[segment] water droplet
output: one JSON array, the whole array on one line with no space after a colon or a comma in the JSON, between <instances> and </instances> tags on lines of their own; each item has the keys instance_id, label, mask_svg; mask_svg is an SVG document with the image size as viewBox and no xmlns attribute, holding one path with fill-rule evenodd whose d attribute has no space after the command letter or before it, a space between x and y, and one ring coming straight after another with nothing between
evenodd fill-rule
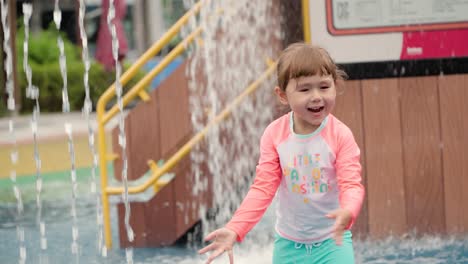
<instances>
[{"instance_id":1,"label":"water droplet","mask_svg":"<svg viewBox=\"0 0 468 264\"><path fill-rule=\"evenodd\" d=\"M15 197L17 200L21 199L21 195L20 191L16 185L14 186L13 187Z\"/></svg>"},{"instance_id":2,"label":"water droplet","mask_svg":"<svg viewBox=\"0 0 468 264\"><path fill-rule=\"evenodd\" d=\"M126 227L128 240L131 242L134 241L134 234L133 230L130 226L130 225L127 224Z\"/></svg>"},{"instance_id":3,"label":"water droplet","mask_svg":"<svg viewBox=\"0 0 468 264\"><path fill-rule=\"evenodd\" d=\"M9 97L11 98L8 98L7 102L8 110L10 111L14 111L15 109L15 101L13 97Z\"/></svg>"},{"instance_id":4,"label":"water droplet","mask_svg":"<svg viewBox=\"0 0 468 264\"><path fill-rule=\"evenodd\" d=\"M96 194L96 183L95 182L91 182L90 192L94 194L95 192Z\"/></svg>"},{"instance_id":5,"label":"water droplet","mask_svg":"<svg viewBox=\"0 0 468 264\"><path fill-rule=\"evenodd\" d=\"M78 255L78 245L74 240L71 245L71 250L72 254L76 255L77 253Z\"/></svg>"},{"instance_id":6,"label":"water droplet","mask_svg":"<svg viewBox=\"0 0 468 264\"><path fill-rule=\"evenodd\" d=\"M33 134L36 134L37 132L37 122L31 121L31 129Z\"/></svg>"},{"instance_id":7,"label":"water droplet","mask_svg":"<svg viewBox=\"0 0 468 264\"><path fill-rule=\"evenodd\" d=\"M60 10L56 9L55 9L53 13L53 19L55 24L58 30L60 27L62 15Z\"/></svg>"},{"instance_id":8,"label":"water droplet","mask_svg":"<svg viewBox=\"0 0 468 264\"><path fill-rule=\"evenodd\" d=\"M9 132L12 133L13 133L14 129L14 125L13 120L9 120Z\"/></svg>"},{"instance_id":9,"label":"water droplet","mask_svg":"<svg viewBox=\"0 0 468 264\"><path fill-rule=\"evenodd\" d=\"M121 135L123 134L119 135L119 144L122 148L126 148L126 139L125 135Z\"/></svg>"},{"instance_id":10,"label":"water droplet","mask_svg":"<svg viewBox=\"0 0 468 264\"><path fill-rule=\"evenodd\" d=\"M39 97L39 91L38 87L33 85L31 89L31 98L34 99L38 99Z\"/></svg>"},{"instance_id":11,"label":"water droplet","mask_svg":"<svg viewBox=\"0 0 468 264\"><path fill-rule=\"evenodd\" d=\"M46 250L47 248L47 239L43 237L41 239L41 248L42 250Z\"/></svg>"},{"instance_id":12,"label":"water droplet","mask_svg":"<svg viewBox=\"0 0 468 264\"><path fill-rule=\"evenodd\" d=\"M26 259L26 248L23 246L21 246L20 249L20 260L25 261Z\"/></svg>"},{"instance_id":13,"label":"water droplet","mask_svg":"<svg viewBox=\"0 0 468 264\"><path fill-rule=\"evenodd\" d=\"M16 171L12 170L14 171L10 171L10 178L12 182L16 182Z\"/></svg>"},{"instance_id":14,"label":"water droplet","mask_svg":"<svg viewBox=\"0 0 468 264\"><path fill-rule=\"evenodd\" d=\"M65 126L65 131L68 136L71 136L72 132L72 124L67 122L64 126Z\"/></svg>"},{"instance_id":15,"label":"water droplet","mask_svg":"<svg viewBox=\"0 0 468 264\"><path fill-rule=\"evenodd\" d=\"M23 242L24 240L24 229L21 227L17 227L17 236L19 241Z\"/></svg>"},{"instance_id":16,"label":"water droplet","mask_svg":"<svg viewBox=\"0 0 468 264\"><path fill-rule=\"evenodd\" d=\"M78 233L78 228L75 226L73 226L72 229L72 236L73 240L78 240L79 232Z\"/></svg>"},{"instance_id":17,"label":"water droplet","mask_svg":"<svg viewBox=\"0 0 468 264\"><path fill-rule=\"evenodd\" d=\"M45 229L46 231L45 227L45 223L41 221L40 224L40 233L41 235L45 235Z\"/></svg>"},{"instance_id":18,"label":"water droplet","mask_svg":"<svg viewBox=\"0 0 468 264\"><path fill-rule=\"evenodd\" d=\"M102 247L102 253L101 251L102 257L107 257L107 247L105 246Z\"/></svg>"},{"instance_id":19,"label":"water droplet","mask_svg":"<svg viewBox=\"0 0 468 264\"><path fill-rule=\"evenodd\" d=\"M36 190L39 194L42 190L42 179L40 178L36 180Z\"/></svg>"},{"instance_id":20,"label":"water droplet","mask_svg":"<svg viewBox=\"0 0 468 264\"><path fill-rule=\"evenodd\" d=\"M28 18L28 21L30 16L31 16L32 12L33 9L32 4L28 3L23 3L22 7L23 13L24 16Z\"/></svg>"},{"instance_id":21,"label":"water droplet","mask_svg":"<svg viewBox=\"0 0 468 264\"><path fill-rule=\"evenodd\" d=\"M126 248L126 257L127 263L133 263L133 252L132 248Z\"/></svg>"},{"instance_id":22,"label":"water droplet","mask_svg":"<svg viewBox=\"0 0 468 264\"><path fill-rule=\"evenodd\" d=\"M15 164L18 162L18 152L15 150L13 150L10 155L11 161L14 165Z\"/></svg>"}]
</instances>

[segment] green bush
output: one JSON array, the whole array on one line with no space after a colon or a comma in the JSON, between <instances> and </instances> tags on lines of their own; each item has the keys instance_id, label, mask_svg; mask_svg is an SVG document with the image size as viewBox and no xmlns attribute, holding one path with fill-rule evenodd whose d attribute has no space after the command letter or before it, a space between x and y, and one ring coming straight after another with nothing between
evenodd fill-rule
<instances>
[{"instance_id":1,"label":"green bush","mask_svg":"<svg viewBox=\"0 0 468 264\"><path fill-rule=\"evenodd\" d=\"M62 92L63 82L60 70L59 61L60 55L57 42L59 32L53 27L49 27L49 29L42 31L37 34L31 34L29 40L29 54L28 58L32 73L32 84L39 88L39 101L41 112L53 112L62 110ZM81 59L81 49L73 44L62 34L66 59L68 87L67 88L71 111L78 111L82 109L85 97L84 80L83 82L84 70L84 65ZM94 108L100 96L115 80L115 72L106 72L100 64L94 61L91 61L89 76L90 95ZM23 69L23 51L24 29L20 28L17 32L16 46L18 56L17 60L18 82L21 90L22 98L22 112L31 112L35 104L33 100L26 98L26 90L27 84L26 75ZM124 88L131 87L144 76L144 72L140 71ZM124 69L127 69L129 65L124 65Z\"/></svg>"}]
</instances>

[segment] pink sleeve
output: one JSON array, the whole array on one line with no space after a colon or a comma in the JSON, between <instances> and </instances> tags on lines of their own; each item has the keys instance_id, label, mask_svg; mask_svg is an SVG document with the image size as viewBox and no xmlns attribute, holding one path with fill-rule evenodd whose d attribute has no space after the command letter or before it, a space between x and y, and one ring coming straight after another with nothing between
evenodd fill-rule
<instances>
[{"instance_id":1,"label":"pink sleeve","mask_svg":"<svg viewBox=\"0 0 468 264\"><path fill-rule=\"evenodd\" d=\"M349 128L345 127L341 132L341 136L338 141L336 156L336 162L335 166L336 170L338 185L340 190L339 197L340 205L341 207L350 211L352 215L352 219L346 228L349 229L353 224L360 211L365 193L364 187L361 183L361 175L360 152L359 148Z\"/></svg>"},{"instance_id":2,"label":"pink sleeve","mask_svg":"<svg viewBox=\"0 0 468 264\"><path fill-rule=\"evenodd\" d=\"M256 176L254 182L243 201L231 220L227 223L226 228L233 230L238 235L237 239L239 242L243 240L245 236L260 220L274 197L281 180L281 171L279 157L273 143L273 138L271 134L272 129L267 129L262 137L260 147L260 158L256 170Z\"/></svg>"}]
</instances>

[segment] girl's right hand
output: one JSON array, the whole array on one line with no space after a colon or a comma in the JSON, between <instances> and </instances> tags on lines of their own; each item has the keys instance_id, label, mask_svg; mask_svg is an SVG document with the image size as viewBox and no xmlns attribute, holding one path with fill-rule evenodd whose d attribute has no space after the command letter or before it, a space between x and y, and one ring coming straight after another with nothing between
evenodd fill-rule
<instances>
[{"instance_id":1,"label":"girl's right hand","mask_svg":"<svg viewBox=\"0 0 468 264\"><path fill-rule=\"evenodd\" d=\"M237 238L237 234L233 231L227 228L220 228L207 235L205 238L205 241L213 240L213 242L207 246L198 251L199 254L203 254L210 251L213 251L207 260L206 264L210 263L216 258L225 252L227 252L229 257L230 264L234 264L232 248Z\"/></svg>"}]
</instances>

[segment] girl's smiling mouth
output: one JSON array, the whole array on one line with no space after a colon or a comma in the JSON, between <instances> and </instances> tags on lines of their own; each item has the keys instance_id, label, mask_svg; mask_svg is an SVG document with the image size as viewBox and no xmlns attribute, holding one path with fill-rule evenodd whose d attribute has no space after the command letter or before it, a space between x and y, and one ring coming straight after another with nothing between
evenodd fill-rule
<instances>
[{"instance_id":1,"label":"girl's smiling mouth","mask_svg":"<svg viewBox=\"0 0 468 264\"><path fill-rule=\"evenodd\" d=\"M320 106L322 107L307 107L307 110L311 112L317 113L321 112L324 108L324 106Z\"/></svg>"}]
</instances>

